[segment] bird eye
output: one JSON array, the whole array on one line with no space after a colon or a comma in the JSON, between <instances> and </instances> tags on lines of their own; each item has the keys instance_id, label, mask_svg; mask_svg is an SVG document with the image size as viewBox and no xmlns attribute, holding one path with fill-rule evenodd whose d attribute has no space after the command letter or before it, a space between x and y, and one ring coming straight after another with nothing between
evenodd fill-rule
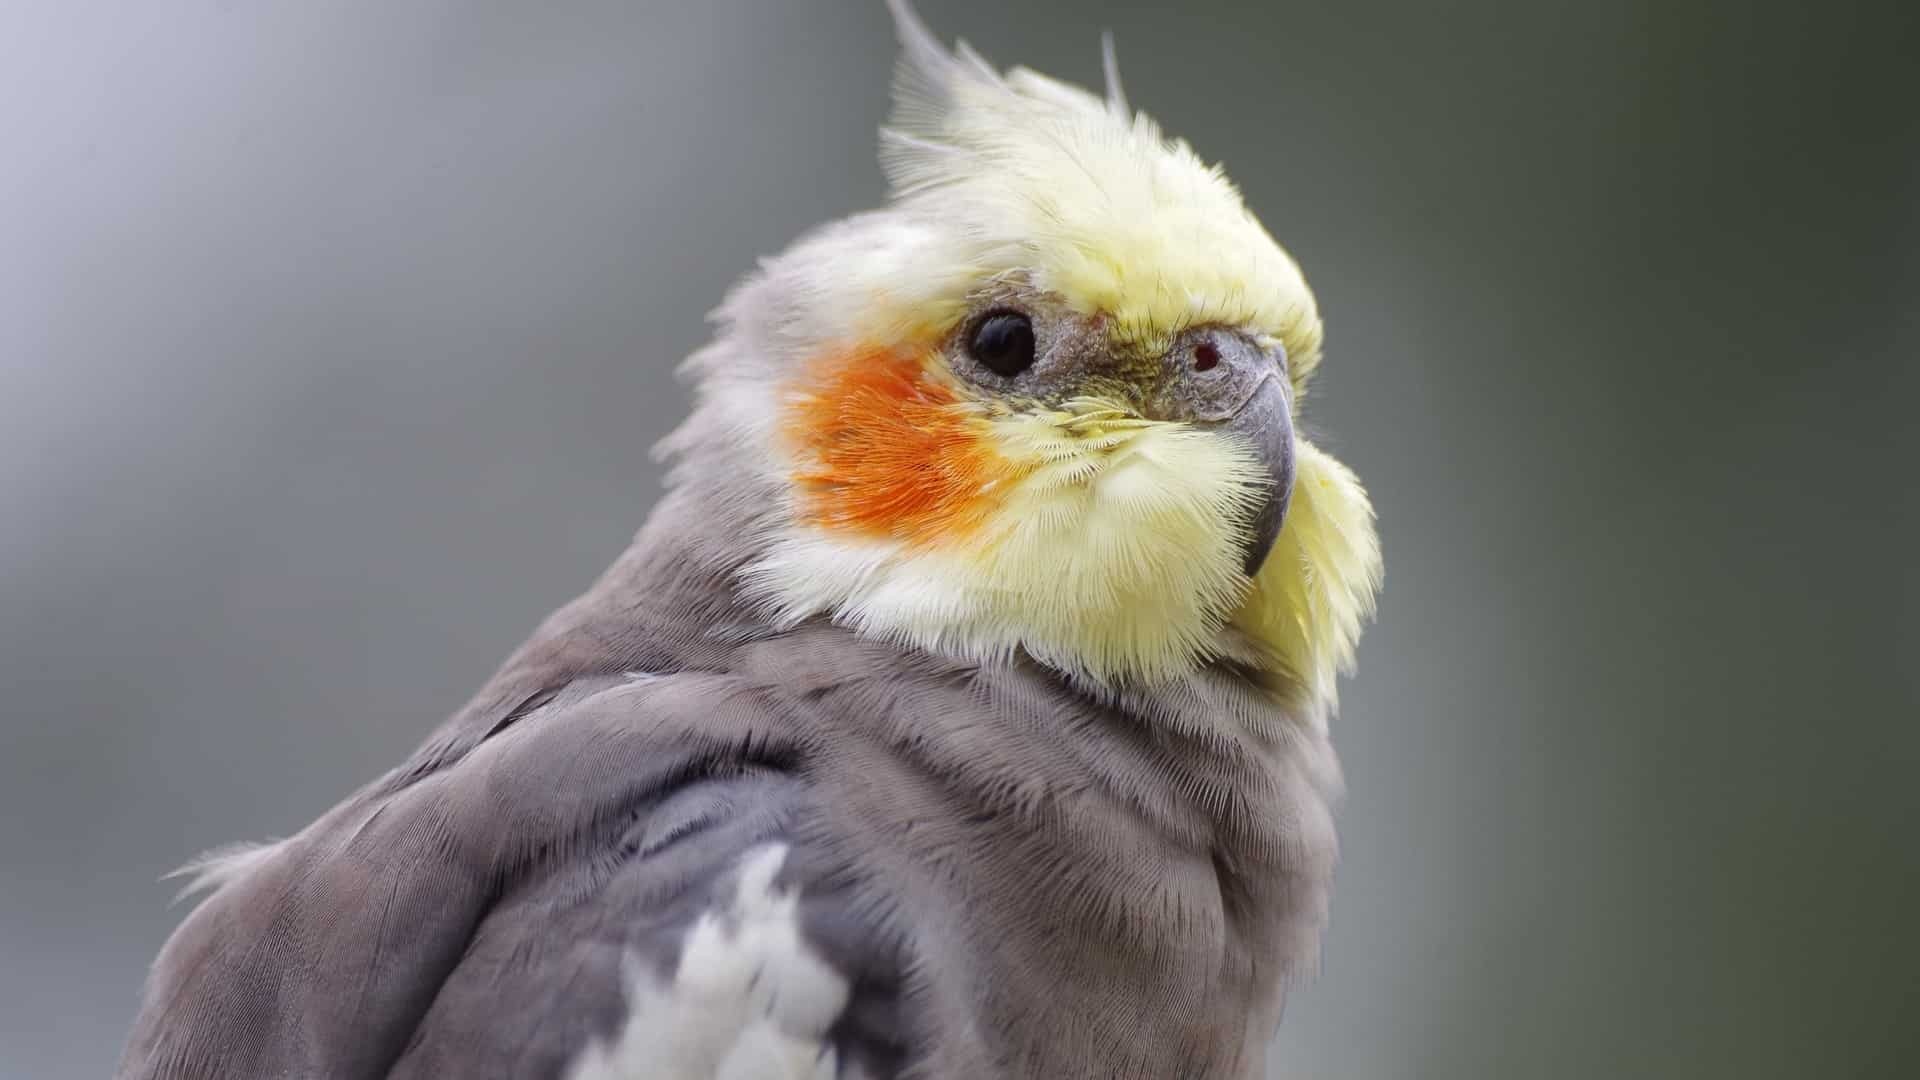
<instances>
[{"instance_id":1,"label":"bird eye","mask_svg":"<svg viewBox=\"0 0 1920 1080\"><path fill-rule=\"evenodd\" d=\"M1034 364L1036 343L1031 321L1026 315L1015 312L998 312L987 316L975 326L968 341L968 351L978 363L999 375L1010 377L1025 371Z\"/></svg>"}]
</instances>

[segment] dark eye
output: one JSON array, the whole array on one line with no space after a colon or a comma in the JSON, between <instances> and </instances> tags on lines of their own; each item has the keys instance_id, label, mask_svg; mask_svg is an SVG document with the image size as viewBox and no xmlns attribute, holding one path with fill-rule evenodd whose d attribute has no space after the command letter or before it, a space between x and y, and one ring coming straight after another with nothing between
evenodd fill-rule
<instances>
[{"instance_id":1,"label":"dark eye","mask_svg":"<svg viewBox=\"0 0 1920 1080\"><path fill-rule=\"evenodd\" d=\"M983 366L1002 376L1015 376L1032 366L1035 359L1035 338L1030 319L1026 315L1015 312L999 312L982 319L974 328L968 341L968 349L973 358Z\"/></svg>"}]
</instances>

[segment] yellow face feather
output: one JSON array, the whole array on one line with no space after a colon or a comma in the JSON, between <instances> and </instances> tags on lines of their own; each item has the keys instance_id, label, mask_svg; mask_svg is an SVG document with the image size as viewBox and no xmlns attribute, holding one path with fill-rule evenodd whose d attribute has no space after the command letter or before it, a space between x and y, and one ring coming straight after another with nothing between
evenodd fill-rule
<instances>
[{"instance_id":1,"label":"yellow face feather","mask_svg":"<svg viewBox=\"0 0 1920 1080\"><path fill-rule=\"evenodd\" d=\"M1372 617L1383 568L1371 504L1357 477L1348 468L1305 440L1298 440L1295 487L1283 528L1247 599L1232 622L1272 654L1275 669L1301 692L1319 700L1334 700L1336 674L1351 669L1363 624Z\"/></svg>"},{"instance_id":2,"label":"yellow face feather","mask_svg":"<svg viewBox=\"0 0 1920 1080\"><path fill-rule=\"evenodd\" d=\"M883 154L896 194L885 228L819 236L809 250L814 347L786 384L779 445L793 488L794 518L748 573L749 588L790 621L825 612L863 631L939 651L992 660L1018 651L1103 681L1160 682L1227 655L1268 669L1283 692L1330 704L1336 672L1349 664L1380 579L1380 560L1371 507L1355 476L1315 446L1297 441L1295 492L1277 543L1253 580L1240 567L1263 473L1251 450L1208 429L1142 418L1131 403L1095 393L1050 404L1001 400L955 377L938 345L987 298L1010 285L1051 298L1102 327L1115 354L1154 354L1192 326L1217 326L1285 348L1294 409L1320 358L1321 322L1301 272L1246 209L1232 183L1144 116L1031 72L996 73L964 47L949 55L909 21L898 109Z\"/></svg>"}]
</instances>

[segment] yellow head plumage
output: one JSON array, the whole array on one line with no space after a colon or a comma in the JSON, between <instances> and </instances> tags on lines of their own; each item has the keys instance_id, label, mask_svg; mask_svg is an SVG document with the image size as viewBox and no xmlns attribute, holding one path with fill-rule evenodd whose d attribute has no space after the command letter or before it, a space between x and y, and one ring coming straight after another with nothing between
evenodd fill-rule
<instances>
[{"instance_id":1,"label":"yellow head plumage","mask_svg":"<svg viewBox=\"0 0 1920 1080\"><path fill-rule=\"evenodd\" d=\"M953 57L945 53L904 5L893 3L906 49L899 72L894 118L883 136L882 159L899 202L931 204L968 222L968 251L955 253L979 274L1020 273L1085 312L1107 314L1119 339L1152 347L1183 327L1208 323L1237 326L1285 344L1295 385L1302 387L1319 361L1321 326L1315 302L1297 265L1269 236L1220 167L1206 165L1184 141L1166 139L1151 117L1128 109L1108 46L1109 95L1104 99L1022 67L999 75L963 43Z\"/></svg>"},{"instance_id":2,"label":"yellow head plumage","mask_svg":"<svg viewBox=\"0 0 1920 1080\"><path fill-rule=\"evenodd\" d=\"M1349 470L1292 434L1289 418L1320 359L1321 319L1300 270L1250 213L1225 175L1126 106L1110 57L1105 100L1021 68L1001 75L963 45L949 54L898 0L891 0L904 42L895 116L882 138L892 205L807 236L740 289L722 313L781 363L770 372L730 373L711 355L703 394L743 433L765 437L787 506L782 527L747 573L751 589L786 620L826 614L871 633L986 660L1020 651L1095 681L1155 683L1224 658L1269 671L1279 693L1330 703L1335 672L1348 663L1380 578L1379 554L1366 495ZM1250 386L1270 363L1295 486L1283 526L1254 577L1241 564L1271 486L1256 452L1182 399L1217 363L1224 347ZM996 320L1026 356L1016 372L981 354L983 329Z\"/></svg>"}]
</instances>

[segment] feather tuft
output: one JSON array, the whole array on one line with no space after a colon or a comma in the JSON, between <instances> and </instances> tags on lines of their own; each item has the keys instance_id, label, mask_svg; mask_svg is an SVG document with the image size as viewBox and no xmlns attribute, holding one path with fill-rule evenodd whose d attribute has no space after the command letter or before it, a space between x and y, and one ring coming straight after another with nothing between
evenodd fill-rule
<instances>
[{"instance_id":1,"label":"feather tuft","mask_svg":"<svg viewBox=\"0 0 1920 1080\"><path fill-rule=\"evenodd\" d=\"M1114 36L1110 30L1102 33L1102 55L1106 105L1111 112L1122 118L1131 117L1131 112L1121 79Z\"/></svg>"},{"instance_id":2,"label":"feather tuft","mask_svg":"<svg viewBox=\"0 0 1920 1080\"><path fill-rule=\"evenodd\" d=\"M160 880L187 879L170 903L175 904L196 895L212 893L232 881L247 875L270 859L278 851L281 840L264 842L238 842L220 846L202 853L176 869L162 876Z\"/></svg>"}]
</instances>

